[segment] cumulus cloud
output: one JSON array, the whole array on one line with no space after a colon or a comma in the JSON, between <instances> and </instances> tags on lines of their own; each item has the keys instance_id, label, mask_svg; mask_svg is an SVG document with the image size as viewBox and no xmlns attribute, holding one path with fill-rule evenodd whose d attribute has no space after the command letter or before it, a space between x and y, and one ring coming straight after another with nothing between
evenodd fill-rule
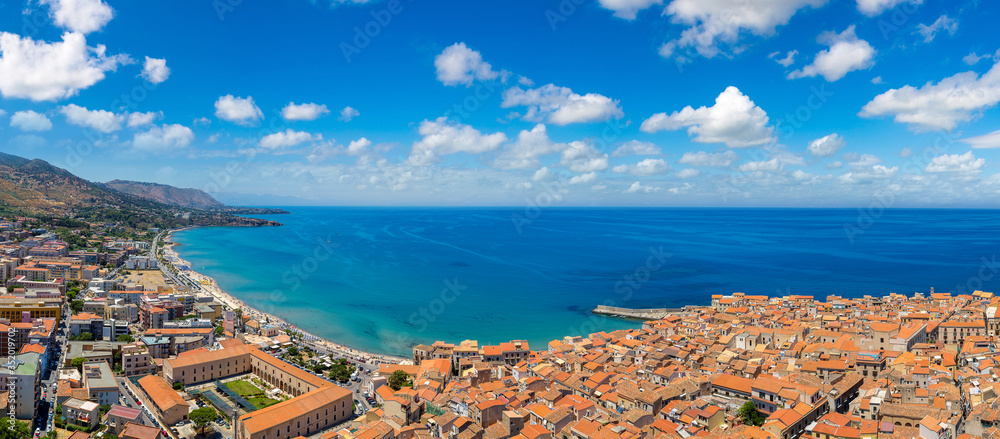
<instances>
[{"instance_id":1,"label":"cumulus cloud","mask_svg":"<svg viewBox=\"0 0 1000 439\"><path fill-rule=\"evenodd\" d=\"M135 112L128 115L128 120L127 125L130 127L136 127L146 125L151 123L159 117L162 117L162 112L147 112L143 113L139 112Z\"/></svg>"},{"instance_id":2,"label":"cumulus cloud","mask_svg":"<svg viewBox=\"0 0 1000 439\"><path fill-rule=\"evenodd\" d=\"M350 142L346 150L347 154L356 156L361 155L367 152L369 147L373 144L371 141L364 137L355 140Z\"/></svg>"},{"instance_id":3,"label":"cumulus cloud","mask_svg":"<svg viewBox=\"0 0 1000 439\"><path fill-rule=\"evenodd\" d=\"M326 105L322 105L313 103L297 104L290 102L281 111L282 117L287 120L304 121L310 121L315 120L329 113L330 112Z\"/></svg>"},{"instance_id":4,"label":"cumulus cloud","mask_svg":"<svg viewBox=\"0 0 1000 439\"><path fill-rule=\"evenodd\" d=\"M687 168L676 172L676 177L684 179L698 177L701 173L699 170L691 168Z\"/></svg>"},{"instance_id":5,"label":"cumulus cloud","mask_svg":"<svg viewBox=\"0 0 1000 439\"><path fill-rule=\"evenodd\" d=\"M835 133L829 135L813 140L808 147L808 151L813 155L820 157L830 157L838 153L841 148L846 145L842 137Z\"/></svg>"},{"instance_id":6,"label":"cumulus cloud","mask_svg":"<svg viewBox=\"0 0 1000 439\"><path fill-rule=\"evenodd\" d=\"M532 179L535 181L545 181L549 180L554 177L554 173L547 167L543 167L536 171L533 175Z\"/></svg>"},{"instance_id":7,"label":"cumulus cloud","mask_svg":"<svg viewBox=\"0 0 1000 439\"><path fill-rule=\"evenodd\" d=\"M171 72L170 68L166 67L166 60L153 58L146 55L141 77L154 84L158 84L167 80Z\"/></svg>"},{"instance_id":8,"label":"cumulus cloud","mask_svg":"<svg viewBox=\"0 0 1000 439\"><path fill-rule=\"evenodd\" d=\"M476 80L485 81L497 78L501 74L493 70L491 65L483 60L480 53L467 47L465 43L456 43L447 48L440 54L435 57L435 64L438 80L447 86L455 86L460 85L471 86Z\"/></svg>"},{"instance_id":9,"label":"cumulus cloud","mask_svg":"<svg viewBox=\"0 0 1000 439\"><path fill-rule=\"evenodd\" d=\"M584 184L593 182L597 180L597 176L596 172L589 172L589 173L578 175L571 178L568 183L572 185L579 184Z\"/></svg>"},{"instance_id":10,"label":"cumulus cloud","mask_svg":"<svg viewBox=\"0 0 1000 439\"><path fill-rule=\"evenodd\" d=\"M132 144L135 149L148 152L163 152L178 149L186 148L194 140L194 134L190 128L177 124L164 125L151 127L148 131L137 133L133 136Z\"/></svg>"},{"instance_id":11,"label":"cumulus cloud","mask_svg":"<svg viewBox=\"0 0 1000 439\"><path fill-rule=\"evenodd\" d=\"M628 186L630 187L622 192L626 194L641 193L652 193L661 190L661 188L643 185L637 181Z\"/></svg>"},{"instance_id":12,"label":"cumulus cloud","mask_svg":"<svg viewBox=\"0 0 1000 439\"><path fill-rule=\"evenodd\" d=\"M613 172L618 173L629 174L639 176L646 176L664 174L670 171L671 169L668 163L662 159L645 159L633 165L626 164L615 166L612 170Z\"/></svg>"},{"instance_id":13,"label":"cumulus cloud","mask_svg":"<svg viewBox=\"0 0 1000 439\"><path fill-rule=\"evenodd\" d=\"M17 128L23 131L49 131L52 127L52 122L44 115L31 110L15 112L10 118L10 126Z\"/></svg>"},{"instance_id":14,"label":"cumulus cloud","mask_svg":"<svg viewBox=\"0 0 1000 439\"><path fill-rule=\"evenodd\" d=\"M359 111L349 106L348 106L340 111L340 116L338 119L342 121L349 122L354 118L360 115Z\"/></svg>"},{"instance_id":15,"label":"cumulus cloud","mask_svg":"<svg viewBox=\"0 0 1000 439\"><path fill-rule=\"evenodd\" d=\"M82 34L86 34L101 30L114 16L113 10L103 0L40 0L39 3L49 5L49 15L56 25L65 29Z\"/></svg>"},{"instance_id":16,"label":"cumulus cloud","mask_svg":"<svg viewBox=\"0 0 1000 439\"><path fill-rule=\"evenodd\" d=\"M757 36L769 36L774 34L777 26L787 24L793 15L802 8L823 6L827 0L777 0L747 4L746 0L673 0L667 7L664 14L670 16L673 22L687 27L677 39L668 42L661 46L660 51L661 56L685 61L692 52L709 59L722 52L728 54L744 51L744 46L740 44L740 38L748 33Z\"/></svg>"},{"instance_id":17,"label":"cumulus cloud","mask_svg":"<svg viewBox=\"0 0 1000 439\"><path fill-rule=\"evenodd\" d=\"M924 37L924 42L927 43L932 42L939 32L944 31L953 36L957 30L958 24L956 20L948 17L947 15L942 15L930 25L918 24L916 32Z\"/></svg>"},{"instance_id":18,"label":"cumulus cloud","mask_svg":"<svg viewBox=\"0 0 1000 439\"><path fill-rule=\"evenodd\" d=\"M245 98L236 97L229 95L221 96L215 103L215 115L220 119L236 123L240 125L247 126L254 124L263 118L263 114L254 102L253 98L249 96Z\"/></svg>"},{"instance_id":19,"label":"cumulus cloud","mask_svg":"<svg viewBox=\"0 0 1000 439\"><path fill-rule=\"evenodd\" d=\"M678 163L685 164L692 166L713 167L726 167L730 166L739 159L739 155L733 151L729 150L719 153L709 153L704 151L690 152L684 153Z\"/></svg>"},{"instance_id":20,"label":"cumulus cloud","mask_svg":"<svg viewBox=\"0 0 1000 439\"><path fill-rule=\"evenodd\" d=\"M959 140L968 144L973 148L981 149L990 148L1000 148L1000 130L983 135L961 139Z\"/></svg>"},{"instance_id":21,"label":"cumulus cloud","mask_svg":"<svg viewBox=\"0 0 1000 439\"><path fill-rule=\"evenodd\" d=\"M428 165L438 160L441 155L464 152L472 154L477 154L494 150L507 140L505 134L499 132L491 134L483 134L471 126L449 122L444 116L433 121L425 120L421 122L418 132L423 137L412 145L410 156L407 161L410 165L419 166Z\"/></svg>"},{"instance_id":22,"label":"cumulus cloud","mask_svg":"<svg viewBox=\"0 0 1000 439\"><path fill-rule=\"evenodd\" d=\"M65 116L68 122L72 124L97 130L107 134L122 129L122 125L125 120L125 115L116 114L112 112L104 110L91 110L74 104L70 104L65 106L60 107L59 111Z\"/></svg>"},{"instance_id":23,"label":"cumulus cloud","mask_svg":"<svg viewBox=\"0 0 1000 439\"><path fill-rule=\"evenodd\" d=\"M877 96L865 105L859 114L863 117L874 117L892 115L896 122L908 124L917 131L937 129L952 130L960 122L967 122L978 116L981 111L995 106L1000 100L1000 61L980 77L973 71L960 73L944 79L935 84L929 82L919 88L908 85L897 89L892 89Z\"/></svg>"},{"instance_id":24,"label":"cumulus cloud","mask_svg":"<svg viewBox=\"0 0 1000 439\"><path fill-rule=\"evenodd\" d=\"M663 0L599 0L598 3L602 8L610 10L614 12L614 16L628 20L634 20L638 12L655 5L661 5Z\"/></svg>"},{"instance_id":25,"label":"cumulus cloud","mask_svg":"<svg viewBox=\"0 0 1000 439\"><path fill-rule=\"evenodd\" d=\"M677 130L686 127L689 135L694 137L693 141L701 143L723 143L730 147L746 147L770 143L776 140L773 134L773 128L768 125L769 119L765 111L756 105L735 87L729 86L717 97L714 106L695 109L690 106L669 115L660 112L642 122L640 130L649 133L666 130Z\"/></svg>"},{"instance_id":26,"label":"cumulus cloud","mask_svg":"<svg viewBox=\"0 0 1000 439\"><path fill-rule=\"evenodd\" d=\"M518 107L528 107L524 119L534 121L545 121L558 125L565 125L575 123L584 123L604 121L613 118L620 118L624 116L618 101L599 94L589 93L585 95L576 94L569 88L548 84L538 88L525 90L517 86L504 91L501 106L505 108Z\"/></svg>"},{"instance_id":27,"label":"cumulus cloud","mask_svg":"<svg viewBox=\"0 0 1000 439\"><path fill-rule=\"evenodd\" d=\"M295 146L307 142L314 140L321 140L322 136L318 135L314 135L307 132L297 131L291 129L287 129L283 132L274 133L264 136L259 142L259 146L269 149L277 149Z\"/></svg>"},{"instance_id":28,"label":"cumulus cloud","mask_svg":"<svg viewBox=\"0 0 1000 439\"><path fill-rule=\"evenodd\" d=\"M515 141L507 145L499 155L494 164L497 168L508 169L537 169L541 164L539 160L541 156L556 153L566 148L566 144L554 142L548 137L546 125L538 124L530 130L522 130Z\"/></svg>"},{"instance_id":29,"label":"cumulus cloud","mask_svg":"<svg viewBox=\"0 0 1000 439\"><path fill-rule=\"evenodd\" d=\"M116 70L118 66L132 62L128 56L124 55L107 56L105 46L87 47L84 35L79 33L66 33L62 35L62 41L50 43L36 40L10 33L0 32L0 92L6 98L24 98L36 101L54 101L74 96L81 90L90 87L105 78L105 72Z\"/></svg>"},{"instance_id":30,"label":"cumulus cloud","mask_svg":"<svg viewBox=\"0 0 1000 439\"><path fill-rule=\"evenodd\" d=\"M939 173L976 173L980 172L987 162L984 158L976 158L971 151L963 154L947 154L935 157L931 161L925 169L926 172Z\"/></svg>"},{"instance_id":31,"label":"cumulus cloud","mask_svg":"<svg viewBox=\"0 0 1000 439\"><path fill-rule=\"evenodd\" d=\"M633 140L620 145L611 155L613 157L622 157L636 155L657 155L661 154L660 148L652 143Z\"/></svg>"},{"instance_id":32,"label":"cumulus cloud","mask_svg":"<svg viewBox=\"0 0 1000 439\"><path fill-rule=\"evenodd\" d=\"M776 172L782 169L783 165L783 162L777 158L773 158L765 161L754 161L745 163L739 167L739 171L744 172L756 172L760 171L765 172Z\"/></svg>"},{"instance_id":33,"label":"cumulus cloud","mask_svg":"<svg viewBox=\"0 0 1000 439\"><path fill-rule=\"evenodd\" d=\"M583 173L606 170L609 166L609 160L608 155L600 152L590 143L582 141L574 141L569 144L567 148L562 151L560 165L569 168L572 172Z\"/></svg>"},{"instance_id":34,"label":"cumulus cloud","mask_svg":"<svg viewBox=\"0 0 1000 439\"><path fill-rule=\"evenodd\" d=\"M969 65L974 65L978 63L984 59L991 59L995 62L1000 61L1000 48L992 55L987 54L985 55L977 55L974 51L962 58L963 62Z\"/></svg>"},{"instance_id":35,"label":"cumulus cloud","mask_svg":"<svg viewBox=\"0 0 1000 439\"><path fill-rule=\"evenodd\" d=\"M788 74L788 79L794 79L822 75L828 82L833 82L842 78L849 72L868 68L872 66L875 50L867 41L858 39L855 34L855 28L852 24L844 31L838 34L833 32L824 32L818 37L817 41L830 47L816 54L813 62L800 70L796 70Z\"/></svg>"},{"instance_id":36,"label":"cumulus cloud","mask_svg":"<svg viewBox=\"0 0 1000 439\"><path fill-rule=\"evenodd\" d=\"M885 11L903 3L920 4L923 0L857 0L857 7L858 11L867 16L872 17L880 14Z\"/></svg>"}]
</instances>

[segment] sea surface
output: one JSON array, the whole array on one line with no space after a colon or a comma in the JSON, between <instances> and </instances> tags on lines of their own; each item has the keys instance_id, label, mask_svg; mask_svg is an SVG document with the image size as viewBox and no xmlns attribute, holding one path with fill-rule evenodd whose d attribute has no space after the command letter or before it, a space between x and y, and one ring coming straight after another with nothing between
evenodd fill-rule
<instances>
[{"instance_id":1,"label":"sea surface","mask_svg":"<svg viewBox=\"0 0 1000 439\"><path fill-rule=\"evenodd\" d=\"M964 294L979 289L990 291L998 286L996 254L1000 248L1000 211L927 209L769 209L413 208L291 207L292 214L263 216L285 224L281 227L250 228L228 227L198 228L174 234L180 255L192 263L192 268L214 277L224 289L247 303L333 341L373 352L409 355L412 344L475 339L484 345L525 338L533 349L545 349L548 341L566 336L638 327L639 322L594 316L590 311L599 304L638 308L709 304L712 294L812 295L821 300L832 294L853 297L934 291Z\"/></svg>"}]
</instances>

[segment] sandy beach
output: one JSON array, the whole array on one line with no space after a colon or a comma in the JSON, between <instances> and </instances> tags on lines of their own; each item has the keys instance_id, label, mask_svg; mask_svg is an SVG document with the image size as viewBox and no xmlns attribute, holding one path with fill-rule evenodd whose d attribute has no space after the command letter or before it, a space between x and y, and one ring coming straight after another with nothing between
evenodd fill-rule
<instances>
[{"instance_id":1,"label":"sandy beach","mask_svg":"<svg viewBox=\"0 0 1000 439\"><path fill-rule=\"evenodd\" d=\"M200 293L210 295L231 310L242 309L244 314L249 316L258 321L266 321L281 328L303 333L303 341L317 351L325 351L337 355L355 358L363 358L366 362L375 364L384 363L396 364L409 361L409 358L387 355L380 355L366 352L324 339L300 328L279 317L258 310L228 293L220 287L215 279L192 269L177 271L182 274L189 277L199 284L201 288ZM171 230L165 235L162 242L164 257L179 261L183 265L193 267L190 263L179 256L173 247L172 233L180 230Z\"/></svg>"}]
</instances>

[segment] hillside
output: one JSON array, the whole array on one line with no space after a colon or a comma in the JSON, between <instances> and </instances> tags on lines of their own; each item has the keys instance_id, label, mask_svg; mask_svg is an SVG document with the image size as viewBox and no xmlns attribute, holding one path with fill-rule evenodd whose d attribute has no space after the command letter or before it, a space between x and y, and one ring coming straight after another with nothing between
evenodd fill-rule
<instances>
[{"instance_id":1,"label":"hillside","mask_svg":"<svg viewBox=\"0 0 1000 439\"><path fill-rule=\"evenodd\" d=\"M137 196L141 198L165 204L204 210L209 210L225 208L226 206L204 191L196 189L180 188L162 184L119 180L114 180L103 184L105 186L121 192Z\"/></svg>"},{"instance_id":2,"label":"hillside","mask_svg":"<svg viewBox=\"0 0 1000 439\"><path fill-rule=\"evenodd\" d=\"M263 226L280 225L276 222L253 218L240 217L224 211L214 211L169 205L161 202L149 200L80 178L65 170L38 159L32 160L0 152L0 213L52 218L70 218L95 223L111 223L134 230L144 230L151 227L170 228L194 225Z\"/></svg>"}]
</instances>

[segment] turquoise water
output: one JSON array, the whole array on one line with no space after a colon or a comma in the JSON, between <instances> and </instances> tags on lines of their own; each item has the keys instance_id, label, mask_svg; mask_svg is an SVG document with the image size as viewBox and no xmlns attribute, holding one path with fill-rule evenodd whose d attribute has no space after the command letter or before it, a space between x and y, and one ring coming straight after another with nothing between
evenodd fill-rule
<instances>
[{"instance_id":1,"label":"turquoise water","mask_svg":"<svg viewBox=\"0 0 1000 439\"><path fill-rule=\"evenodd\" d=\"M994 256L1000 245L1000 211L897 209L860 214L854 209L612 209L550 208L539 211L509 208L294 208L291 215L267 216L286 225L274 228L202 228L175 233L179 252L196 269L216 278L223 288L257 308L278 315L310 332L350 346L381 353L408 354L410 345L441 340L453 342L476 338L482 344L526 338L535 349L543 349L548 340L597 331L637 327L639 323L593 316L589 311L598 304L632 307L677 307L688 304L709 304L711 294L807 294L821 299L831 294L853 297L929 291L963 293L996 286Z\"/></svg>"}]
</instances>

